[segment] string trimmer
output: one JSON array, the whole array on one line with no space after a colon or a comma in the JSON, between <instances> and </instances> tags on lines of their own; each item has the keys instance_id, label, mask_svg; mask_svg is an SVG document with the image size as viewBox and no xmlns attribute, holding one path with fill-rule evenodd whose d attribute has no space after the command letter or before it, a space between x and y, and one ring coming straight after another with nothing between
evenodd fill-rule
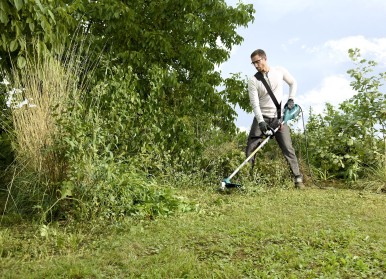
<instances>
[{"instance_id":1,"label":"string trimmer","mask_svg":"<svg viewBox=\"0 0 386 279\"><path fill-rule=\"evenodd\" d=\"M234 177L245 164L247 164L252 157L267 143L273 134L277 132L281 125L280 124L277 128L272 131L271 130L271 135L267 135L267 137L261 143L245 160L240 166L236 168L232 174L221 182L220 190L224 190L228 188L240 188L241 186L240 184L236 184L231 182L230 180ZM293 119L300 113L300 108L296 103L292 109L290 109L286 108L283 115L283 119L281 123L282 124L284 124Z\"/></svg>"}]
</instances>

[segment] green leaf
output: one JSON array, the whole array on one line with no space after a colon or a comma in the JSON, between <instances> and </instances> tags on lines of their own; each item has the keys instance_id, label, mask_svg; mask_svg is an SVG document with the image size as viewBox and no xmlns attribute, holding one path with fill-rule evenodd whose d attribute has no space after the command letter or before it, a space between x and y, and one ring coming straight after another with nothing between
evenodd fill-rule
<instances>
[{"instance_id":1,"label":"green leaf","mask_svg":"<svg viewBox=\"0 0 386 279\"><path fill-rule=\"evenodd\" d=\"M60 192L61 192L61 199L68 198L66 197L71 197L73 193L73 184L70 182L67 181L63 182L62 188Z\"/></svg>"},{"instance_id":2,"label":"green leaf","mask_svg":"<svg viewBox=\"0 0 386 279\"><path fill-rule=\"evenodd\" d=\"M9 49L10 47L10 52L11 52L15 51L18 47L18 42L16 38L15 40L13 40L10 44Z\"/></svg>"},{"instance_id":3,"label":"green leaf","mask_svg":"<svg viewBox=\"0 0 386 279\"><path fill-rule=\"evenodd\" d=\"M47 11L49 15L53 21L55 23L56 23L54 15L51 11L52 10L49 10Z\"/></svg>"},{"instance_id":4,"label":"green leaf","mask_svg":"<svg viewBox=\"0 0 386 279\"><path fill-rule=\"evenodd\" d=\"M1 34L1 38L3 42L4 45L7 45L7 39L5 35L6 34Z\"/></svg>"},{"instance_id":5,"label":"green leaf","mask_svg":"<svg viewBox=\"0 0 386 279\"><path fill-rule=\"evenodd\" d=\"M35 24L31 22L30 24L29 22L29 29L33 32L35 29Z\"/></svg>"},{"instance_id":6,"label":"green leaf","mask_svg":"<svg viewBox=\"0 0 386 279\"><path fill-rule=\"evenodd\" d=\"M14 0L14 3L17 10L18 12L23 6L23 0Z\"/></svg>"},{"instance_id":7,"label":"green leaf","mask_svg":"<svg viewBox=\"0 0 386 279\"><path fill-rule=\"evenodd\" d=\"M19 69L20 69L24 68L26 64L26 60L23 56L19 56L17 59L17 65Z\"/></svg>"},{"instance_id":8,"label":"green leaf","mask_svg":"<svg viewBox=\"0 0 386 279\"><path fill-rule=\"evenodd\" d=\"M40 0L36 0L36 3L41 11L44 12L44 8L41 3Z\"/></svg>"},{"instance_id":9,"label":"green leaf","mask_svg":"<svg viewBox=\"0 0 386 279\"><path fill-rule=\"evenodd\" d=\"M43 17L42 15L41 20L41 25L44 31L48 33L49 32L51 31L51 26L44 15Z\"/></svg>"},{"instance_id":10,"label":"green leaf","mask_svg":"<svg viewBox=\"0 0 386 279\"><path fill-rule=\"evenodd\" d=\"M6 25L9 21L8 15L4 12L5 11L0 10L0 22Z\"/></svg>"}]
</instances>

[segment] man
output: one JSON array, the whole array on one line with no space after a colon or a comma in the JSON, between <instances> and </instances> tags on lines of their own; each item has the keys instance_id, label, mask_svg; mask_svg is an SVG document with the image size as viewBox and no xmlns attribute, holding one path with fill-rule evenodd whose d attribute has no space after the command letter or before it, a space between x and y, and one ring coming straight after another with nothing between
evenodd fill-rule
<instances>
[{"instance_id":1,"label":"man","mask_svg":"<svg viewBox=\"0 0 386 279\"><path fill-rule=\"evenodd\" d=\"M291 109L294 107L294 99L297 89L297 83L293 76L283 67L270 67L267 62L267 57L265 51L261 49L257 49L251 55L252 65L256 68L259 73L248 81L248 87L250 102L255 116L252 125L248 138L246 152L247 157L255 150L262 141L267 131L274 129L281 125L279 129L274 135L289 165L294 176L295 188L304 189L303 179L299 169L298 161L293 147L289 128L287 124L280 124L281 114L281 107L283 96L283 81L287 83L289 87L289 93L288 100L285 106ZM264 78L271 89L277 101L278 105L277 107L274 101L270 96L264 84L256 77ZM253 167L255 158L251 158L252 167Z\"/></svg>"}]
</instances>

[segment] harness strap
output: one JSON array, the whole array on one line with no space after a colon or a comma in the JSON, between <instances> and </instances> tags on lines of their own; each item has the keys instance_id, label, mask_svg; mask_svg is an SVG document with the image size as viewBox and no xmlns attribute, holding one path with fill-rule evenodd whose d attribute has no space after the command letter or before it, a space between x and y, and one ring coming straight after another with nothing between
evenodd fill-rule
<instances>
[{"instance_id":1,"label":"harness strap","mask_svg":"<svg viewBox=\"0 0 386 279\"><path fill-rule=\"evenodd\" d=\"M277 118L280 119L281 117L281 103L279 104L276 98L273 93L271 88L268 84L266 80L261 72L257 72L254 76L256 77L256 79L262 82L267 90L267 91L275 105L277 110Z\"/></svg>"}]
</instances>

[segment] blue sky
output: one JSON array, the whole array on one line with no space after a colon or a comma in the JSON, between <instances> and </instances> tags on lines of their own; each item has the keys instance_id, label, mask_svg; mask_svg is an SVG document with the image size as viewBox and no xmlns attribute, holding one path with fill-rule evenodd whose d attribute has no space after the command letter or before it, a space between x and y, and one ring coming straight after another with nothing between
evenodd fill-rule
<instances>
[{"instance_id":1,"label":"blue sky","mask_svg":"<svg viewBox=\"0 0 386 279\"><path fill-rule=\"evenodd\" d=\"M222 73L225 77L230 73L240 72L242 76L252 76L256 70L250 65L250 53L257 48L265 49L268 57L268 63L273 66L284 65L294 76L298 82L298 90L295 102L301 106L307 118L309 107L312 107L314 112L322 114L326 101L335 105L353 96L354 92L350 86L350 78L346 71L355 67L348 55L348 48L359 48L363 58L372 59L378 62L380 71L386 71L386 0L253 0L243 0L244 3L253 4L256 11L254 21L246 28L241 28L237 31L244 39L242 44L233 48L230 59L220 67ZM248 131L253 119L253 114L248 114L241 110L237 109L239 115L235 125ZM234 6L240 1L236 0L225 0L228 5ZM287 86L284 93L288 94Z\"/></svg>"}]
</instances>

